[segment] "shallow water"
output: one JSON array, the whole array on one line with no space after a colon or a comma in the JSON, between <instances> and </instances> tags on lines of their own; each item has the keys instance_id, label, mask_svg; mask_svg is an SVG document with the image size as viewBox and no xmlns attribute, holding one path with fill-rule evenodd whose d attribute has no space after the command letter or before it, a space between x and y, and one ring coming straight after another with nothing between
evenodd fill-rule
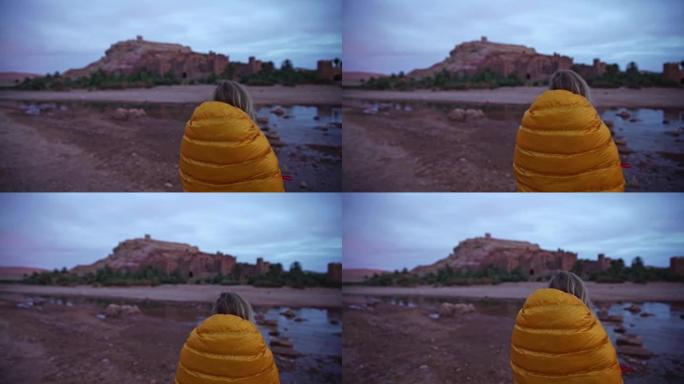
<instances>
[{"instance_id":1,"label":"shallow water","mask_svg":"<svg viewBox=\"0 0 684 384\"><path fill-rule=\"evenodd\" d=\"M656 378L662 382L680 382L684 377L684 317L684 305L667 303L652 302L638 303L626 302L611 305L608 310L610 314L623 316L623 325L628 333L638 335L643 343L643 347L656 355L646 362L647 372L637 372L633 375L626 375L626 382L640 383L653 382ZM614 331L615 325L604 321L603 325L615 346L617 335ZM634 303L642 308L640 313L633 313L624 309ZM641 317L641 313L649 313L653 316Z\"/></svg>"}]
</instances>

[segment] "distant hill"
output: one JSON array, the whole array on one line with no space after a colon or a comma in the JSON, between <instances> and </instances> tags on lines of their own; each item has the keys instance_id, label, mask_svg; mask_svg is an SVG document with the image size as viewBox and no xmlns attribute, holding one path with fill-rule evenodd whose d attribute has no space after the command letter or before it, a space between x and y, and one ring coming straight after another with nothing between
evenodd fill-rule
<instances>
[{"instance_id":1,"label":"distant hill","mask_svg":"<svg viewBox=\"0 0 684 384\"><path fill-rule=\"evenodd\" d=\"M32 79L42 75L32 73L18 72L0 72L0 86L13 86L19 84L27 78Z\"/></svg>"},{"instance_id":2,"label":"distant hill","mask_svg":"<svg viewBox=\"0 0 684 384\"><path fill-rule=\"evenodd\" d=\"M370 277L374 274L379 274L388 273L389 271L382 270L378 269L342 269L342 283L354 283L363 282L365 279L365 277Z\"/></svg>"},{"instance_id":3,"label":"distant hill","mask_svg":"<svg viewBox=\"0 0 684 384\"><path fill-rule=\"evenodd\" d=\"M27 276L33 274L31 273L36 272L40 273L48 270L40 268L32 267L0 267L0 280L19 280L23 279L25 275Z\"/></svg>"},{"instance_id":4,"label":"distant hill","mask_svg":"<svg viewBox=\"0 0 684 384\"><path fill-rule=\"evenodd\" d=\"M342 77L342 82L343 86L354 86L362 84L362 80L366 81L372 77L378 78L387 76L386 74L370 72L343 72Z\"/></svg>"}]
</instances>

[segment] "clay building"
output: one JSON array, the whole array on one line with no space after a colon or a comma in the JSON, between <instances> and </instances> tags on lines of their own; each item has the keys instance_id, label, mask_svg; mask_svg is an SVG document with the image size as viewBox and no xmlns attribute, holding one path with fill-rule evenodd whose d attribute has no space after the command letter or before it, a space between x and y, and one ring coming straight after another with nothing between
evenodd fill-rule
<instances>
[{"instance_id":1,"label":"clay building","mask_svg":"<svg viewBox=\"0 0 684 384\"><path fill-rule=\"evenodd\" d=\"M183 243L179 243L157 240L147 234L142 238L126 240L119 243L108 256L89 265L84 265L73 268L72 272L82 275L95 272L107 266L116 271L122 271L133 272L149 266L166 274L180 273L184 277L191 279L211 278L219 275L230 275L237 271L235 267L239 264L240 277L252 277L267 273L270 269L270 263L261 258L257 259L256 264L242 263L237 263L236 257L218 252L212 254L201 251L198 247Z\"/></svg>"},{"instance_id":2,"label":"clay building","mask_svg":"<svg viewBox=\"0 0 684 384\"><path fill-rule=\"evenodd\" d=\"M212 75L221 75L229 64L228 56L216 53L211 51L207 54L193 52L190 47L171 43L152 42L144 40L142 36L137 36L135 40L128 40L115 43L105 52L105 56L82 69L71 69L63 75L70 78L77 78L91 75L100 69L108 74L130 75L141 71L146 70L157 76L163 76L171 74L175 77L188 81L202 79Z\"/></svg>"},{"instance_id":3,"label":"clay building","mask_svg":"<svg viewBox=\"0 0 684 384\"><path fill-rule=\"evenodd\" d=\"M680 63L663 63L663 79L671 81L684 85L684 70L681 68Z\"/></svg>"},{"instance_id":4,"label":"clay building","mask_svg":"<svg viewBox=\"0 0 684 384\"><path fill-rule=\"evenodd\" d=\"M332 82L341 81L342 77L342 71L341 64L339 60L318 60L317 63L317 77L321 80Z\"/></svg>"},{"instance_id":5,"label":"clay building","mask_svg":"<svg viewBox=\"0 0 684 384\"><path fill-rule=\"evenodd\" d=\"M342 263L328 263L327 268L327 277L332 281L340 283L342 282Z\"/></svg>"},{"instance_id":6,"label":"clay building","mask_svg":"<svg viewBox=\"0 0 684 384\"><path fill-rule=\"evenodd\" d=\"M670 269L669 267L670 272L676 275L680 276L684 276L684 257L680 256L681 257L671 257L670 260Z\"/></svg>"},{"instance_id":7,"label":"clay building","mask_svg":"<svg viewBox=\"0 0 684 384\"><path fill-rule=\"evenodd\" d=\"M574 64L573 69L585 79L590 79L595 78L601 76L606 73L606 68L607 64L599 59L595 58L592 65L580 64Z\"/></svg>"},{"instance_id":8,"label":"clay building","mask_svg":"<svg viewBox=\"0 0 684 384\"><path fill-rule=\"evenodd\" d=\"M610 268L612 259L606 256L602 253L600 253L595 261L582 259L582 273L592 273L605 271Z\"/></svg>"},{"instance_id":9,"label":"clay building","mask_svg":"<svg viewBox=\"0 0 684 384\"><path fill-rule=\"evenodd\" d=\"M484 35L480 40L462 43L458 45L451 51L446 59L425 69L417 69L409 72L408 77L421 78L435 75L444 71L454 75L473 75L488 71L500 76L516 75L519 79L527 83L546 81L557 69L570 69L573 65L573 58L555 53L551 55L539 54L532 48L521 45L490 42Z\"/></svg>"},{"instance_id":10,"label":"clay building","mask_svg":"<svg viewBox=\"0 0 684 384\"><path fill-rule=\"evenodd\" d=\"M462 241L455 247L449 256L431 265L415 267L412 272L421 275L436 273L447 266L457 271L482 269L490 265L496 266L510 273L517 269L532 278L548 275L559 270L569 271L577 260L577 254L561 250L552 251L541 249L539 245L525 241L498 239L487 233L482 237L478 237Z\"/></svg>"}]
</instances>

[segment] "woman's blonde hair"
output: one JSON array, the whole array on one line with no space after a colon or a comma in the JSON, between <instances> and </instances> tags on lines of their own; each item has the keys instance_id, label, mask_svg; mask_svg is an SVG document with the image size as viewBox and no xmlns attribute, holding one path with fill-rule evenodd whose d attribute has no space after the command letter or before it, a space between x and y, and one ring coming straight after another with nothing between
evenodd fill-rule
<instances>
[{"instance_id":1,"label":"woman's blonde hair","mask_svg":"<svg viewBox=\"0 0 684 384\"><path fill-rule=\"evenodd\" d=\"M216 302L214 309L214 314L228 314L237 316L254 323L254 313L252 307L246 300L236 293L230 292L224 292L219 297Z\"/></svg>"},{"instance_id":2,"label":"woman's blonde hair","mask_svg":"<svg viewBox=\"0 0 684 384\"><path fill-rule=\"evenodd\" d=\"M224 80L218 84L214 92L214 100L229 104L242 110L253 120L255 120L255 113L251 96L250 95L245 87L237 82L229 80Z\"/></svg>"},{"instance_id":3,"label":"woman's blonde hair","mask_svg":"<svg viewBox=\"0 0 684 384\"><path fill-rule=\"evenodd\" d=\"M549 89L554 90L565 90L584 97L591 101L590 88L584 79L577 73L571 70L566 69L562 69L557 71L551 76Z\"/></svg>"},{"instance_id":4,"label":"woman's blonde hair","mask_svg":"<svg viewBox=\"0 0 684 384\"><path fill-rule=\"evenodd\" d=\"M580 299L585 304L590 308L591 305L587 290L585 285L581 278L572 272L560 271L552 278L549 284L549 288L554 288L573 295Z\"/></svg>"}]
</instances>

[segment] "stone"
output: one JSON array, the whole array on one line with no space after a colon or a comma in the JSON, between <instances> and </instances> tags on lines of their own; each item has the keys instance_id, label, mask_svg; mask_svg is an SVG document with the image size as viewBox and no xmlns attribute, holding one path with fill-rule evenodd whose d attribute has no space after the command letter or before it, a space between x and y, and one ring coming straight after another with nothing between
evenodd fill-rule
<instances>
[{"instance_id":1,"label":"stone","mask_svg":"<svg viewBox=\"0 0 684 384\"><path fill-rule=\"evenodd\" d=\"M439 311L439 317L455 317L456 315L460 315L468 313L473 312L475 309L473 305L469 303L458 303L454 304L445 302L440 304Z\"/></svg>"},{"instance_id":2,"label":"stone","mask_svg":"<svg viewBox=\"0 0 684 384\"><path fill-rule=\"evenodd\" d=\"M303 180L300 184L300 187L303 189L308 189L308 183L307 183L304 181Z\"/></svg>"},{"instance_id":3,"label":"stone","mask_svg":"<svg viewBox=\"0 0 684 384\"><path fill-rule=\"evenodd\" d=\"M618 111L617 116L618 116L626 120L627 118L628 120L631 116L631 114L630 112L626 110L623 110L619 112Z\"/></svg>"},{"instance_id":4,"label":"stone","mask_svg":"<svg viewBox=\"0 0 684 384\"><path fill-rule=\"evenodd\" d=\"M167 188L173 188L173 184L169 183L171 182L167 182L163 185Z\"/></svg>"},{"instance_id":5,"label":"stone","mask_svg":"<svg viewBox=\"0 0 684 384\"><path fill-rule=\"evenodd\" d=\"M40 115L40 111L41 112L39 107L35 105L29 105L29 106L25 108L25 114L35 116Z\"/></svg>"},{"instance_id":6,"label":"stone","mask_svg":"<svg viewBox=\"0 0 684 384\"><path fill-rule=\"evenodd\" d=\"M465 111L460 108L456 108L449 112L447 116L450 120L455 121L464 121L466 117Z\"/></svg>"},{"instance_id":7,"label":"stone","mask_svg":"<svg viewBox=\"0 0 684 384\"><path fill-rule=\"evenodd\" d=\"M292 348L277 346L272 346L271 349L272 353L278 356L283 356L291 358L296 358L302 356L302 354L296 351Z\"/></svg>"},{"instance_id":8,"label":"stone","mask_svg":"<svg viewBox=\"0 0 684 384\"><path fill-rule=\"evenodd\" d=\"M292 309L288 309L280 313L283 316L289 319L295 318L296 314Z\"/></svg>"},{"instance_id":9,"label":"stone","mask_svg":"<svg viewBox=\"0 0 684 384\"><path fill-rule=\"evenodd\" d=\"M647 350L642 346L626 345L618 345L617 350L618 355L625 355L634 357L642 359L647 359L652 357L652 353Z\"/></svg>"},{"instance_id":10,"label":"stone","mask_svg":"<svg viewBox=\"0 0 684 384\"><path fill-rule=\"evenodd\" d=\"M278 346L283 347L292 348L293 346L292 342L286 339L282 338L272 337L270 343L271 346Z\"/></svg>"},{"instance_id":11,"label":"stone","mask_svg":"<svg viewBox=\"0 0 684 384\"><path fill-rule=\"evenodd\" d=\"M258 321L257 320L257 324L262 325L268 327L277 327L278 323L277 320L265 319L264 320Z\"/></svg>"},{"instance_id":12,"label":"stone","mask_svg":"<svg viewBox=\"0 0 684 384\"><path fill-rule=\"evenodd\" d=\"M269 121L268 117L257 117L256 122L260 124L267 124Z\"/></svg>"},{"instance_id":13,"label":"stone","mask_svg":"<svg viewBox=\"0 0 684 384\"><path fill-rule=\"evenodd\" d=\"M640 340L639 336L631 334L625 333L625 334L617 336L616 340L616 344L619 345L630 345L641 346L642 344L641 340Z\"/></svg>"},{"instance_id":14,"label":"stone","mask_svg":"<svg viewBox=\"0 0 684 384\"><path fill-rule=\"evenodd\" d=\"M440 316L438 313L432 313L428 316L430 319L437 320L441 317Z\"/></svg>"},{"instance_id":15,"label":"stone","mask_svg":"<svg viewBox=\"0 0 684 384\"><path fill-rule=\"evenodd\" d=\"M465 115L468 120L472 120L482 118L486 117L485 116L482 110L478 109L466 109L465 111Z\"/></svg>"},{"instance_id":16,"label":"stone","mask_svg":"<svg viewBox=\"0 0 684 384\"><path fill-rule=\"evenodd\" d=\"M282 116L285 115L286 111L281 107L276 107L272 109L271 112L272 113L278 116Z\"/></svg>"},{"instance_id":17,"label":"stone","mask_svg":"<svg viewBox=\"0 0 684 384\"><path fill-rule=\"evenodd\" d=\"M647 317L654 316L654 314L647 312L643 312L639 315L642 317Z\"/></svg>"},{"instance_id":18,"label":"stone","mask_svg":"<svg viewBox=\"0 0 684 384\"><path fill-rule=\"evenodd\" d=\"M638 305L634 304L630 305L624 309L633 313L637 313L641 311L641 309Z\"/></svg>"},{"instance_id":19,"label":"stone","mask_svg":"<svg viewBox=\"0 0 684 384\"><path fill-rule=\"evenodd\" d=\"M105 310L105 315L108 317L120 317L133 315L140 314L140 308L136 305L127 305L109 304Z\"/></svg>"},{"instance_id":20,"label":"stone","mask_svg":"<svg viewBox=\"0 0 684 384\"><path fill-rule=\"evenodd\" d=\"M614 332L619 333L625 333L626 331L626 330L623 325L619 325L614 328Z\"/></svg>"},{"instance_id":21,"label":"stone","mask_svg":"<svg viewBox=\"0 0 684 384\"><path fill-rule=\"evenodd\" d=\"M96 317L97 318L101 320L105 320L107 318L106 315L102 314L97 314Z\"/></svg>"}]
</instances>

